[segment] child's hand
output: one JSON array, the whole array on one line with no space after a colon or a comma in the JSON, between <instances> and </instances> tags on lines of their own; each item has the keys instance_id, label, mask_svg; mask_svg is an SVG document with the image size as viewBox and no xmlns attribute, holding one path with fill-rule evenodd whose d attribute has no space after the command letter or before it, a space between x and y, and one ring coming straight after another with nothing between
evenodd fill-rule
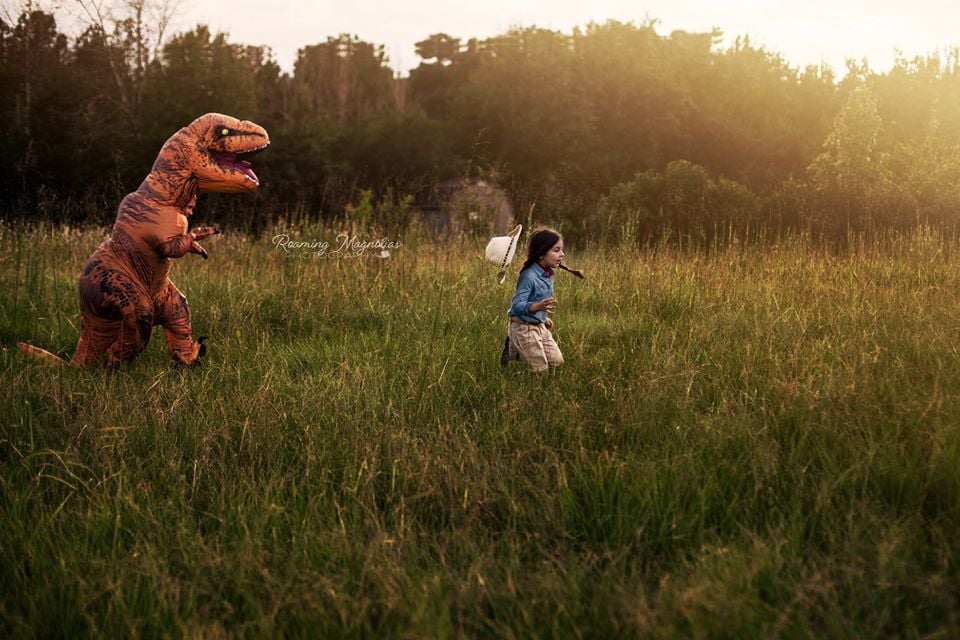
<instances>
[{"instance_id":1,"label":"child's hand","mask_svg":"<svg viewBox=\"0 0 960 640\"><path fill-rule=\"evenodd\" d=\"M546 320L545 325L547 330L552 330L554 324L552 320L548 317Z\"/></svg>"},{"instance_id":2,"label":"child's hand","mask_svg":"<svg viewBox=\"0 0 960 640\"><path fill-rule=\"evenodd\" d=\"M535 303L530 306L530 312L533 313L543 311L552 312L556 304L556 299L553 297L549 297Z\"/></svg>"}]
</instances>

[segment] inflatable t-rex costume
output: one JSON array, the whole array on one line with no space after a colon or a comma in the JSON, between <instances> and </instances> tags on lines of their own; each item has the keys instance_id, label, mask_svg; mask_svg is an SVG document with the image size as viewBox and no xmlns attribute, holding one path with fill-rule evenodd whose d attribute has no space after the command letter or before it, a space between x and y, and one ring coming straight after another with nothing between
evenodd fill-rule
<instances>
[{"instance_id":1,"label":"inflatable t-rex costume","mask_svg":"<svg viewBox=\"0 0 960 640\"><path fill-rule=\"evenodd\" d=\"M200 227L188 233L188 218L192 212L199 191L240 192L255 190L260 183L245 158L269 146L268 133L258 124L211 112L200 117L173 135L164 144L149 174L136 191L124 196L110 238L101 244L85 265L78 285L82 319L81 335L70 363L81 366L99 360L105 352L110 365L130 361L146 347L154 324L163 326L168 349L177 365L196 364L205 351L202 337L196 342L192 341L187 301L168 277L172 260L191 252L207 258L207 253L197 241L219 233L215 227ZM28 344L19 343L19 347L27 354L62 362L56 355Z\"/></svg>"}]
</instances>

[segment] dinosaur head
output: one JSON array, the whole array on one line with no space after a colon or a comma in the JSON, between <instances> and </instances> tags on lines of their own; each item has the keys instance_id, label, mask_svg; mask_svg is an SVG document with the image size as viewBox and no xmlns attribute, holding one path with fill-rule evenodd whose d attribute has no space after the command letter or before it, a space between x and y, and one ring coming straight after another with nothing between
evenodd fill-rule
<instances>
[{"instance_id":1,"label":"dinosaur head","mask_svg":"<svg viewBox=\"0 0 960 640\"><path fill-rule=\"evenodd\" d=\"M247 159L269 146L269 137L265 129L251 121L242 121L230 116L214 113L208 113L198 118L176 135L187 137L185 148L187 168L192 172L201 191L235 192L254 191L259 185L259 180Z\"/></svg>"}]
</instances>

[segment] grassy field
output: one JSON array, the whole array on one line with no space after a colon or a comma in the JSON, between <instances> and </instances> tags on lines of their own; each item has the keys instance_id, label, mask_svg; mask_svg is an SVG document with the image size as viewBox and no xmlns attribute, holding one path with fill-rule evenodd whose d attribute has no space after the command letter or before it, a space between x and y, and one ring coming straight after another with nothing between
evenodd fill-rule
<instances>
[{"instance_id":1,"label":"grassy field","mask_svg":"<svg viewBox=\"0 0 960 640\"><path fill-rule=\"evenodd\" d=\"M208 356L199 369L172 369L158 330L145 353L123 370L72 370L25 359L14 346L22 339L69 357L78 335L76 276L106 232L3 229L0 239L0 636L381 637L959 637L960 629L960 243L928 231L854 247L840 254L816 250L804 239L706 252L568 247L568 262L588 272L586 282L559 275L555 332L567 361L561 372L533 377L515 362L505 374L498 365L511 286L497 286L477 240L438 245L411 237L390 258L290 259L271 244L270 232L257 239L229 233L205 243L211 260L188 256L174 263L173 279L190 299L195 335L210 335ZM287 230L293 239L334 241L336 230Z\"/></svg>"}]
</instances>

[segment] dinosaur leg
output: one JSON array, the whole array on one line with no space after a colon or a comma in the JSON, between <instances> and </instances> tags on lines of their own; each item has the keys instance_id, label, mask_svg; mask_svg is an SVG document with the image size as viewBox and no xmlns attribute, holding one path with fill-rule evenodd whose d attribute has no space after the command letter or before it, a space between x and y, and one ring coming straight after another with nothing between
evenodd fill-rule
<instances>
[{"instance_id":1,"label":"dinosaur leg","mask_svg":"<svg viewBox=\"0 0 960 640\"><path fill-rule=\"evenodd\" d=\"M80 338L70 363L82 366L98 360L106 352L108 363L114 365L128 361L142 351L149 340L153 321L153 304L144 288L125 271L114 264L114 259L109 252L103 251L103 245L94 254L85 267L79 282L79 298L82 324Z\"/></svg>"},{"instance_id":2,"label":"dinosaur leg","mask_svg":"<svg viewBox=\"0 0 960 640\"><path fill-rule=\"evenodd\" d=\"M169 279L156 298L158 324L162 324L169 353L177 365L186 365L199 364L199 358L205 354L205 347L202 343L203 338L198 342L192 341L189 308L186 298Z\"/></svg>"},{"instance_id":3,"label":"dinosaur leg","mask_svg":"<svg viewBox=\"0 0 960 640\"><path fill-rule=\"evenodd\" d=\"M103 354L114 340L114 336L118 334L120 326L119 322L93 318L81 317L81 333L74 354L69 363L79 366L85 366L100 359Z\"/></svg>"},{"instance_id":4,"label":"dinosaur leg","mask_svg":"<svg viewBox=\"0 0 960 640\"><path fill-rule=\"evenodd\" d=\"M120 307L120 320L113 336L113 341L106 349L107 357L109 364L114 365L130 361L144 349L149 341L154 321L154 309L150 300L145 296L140 296L132 302ZM110 329L109 325L103 329Z\"/></svg>"}]
</instances>

